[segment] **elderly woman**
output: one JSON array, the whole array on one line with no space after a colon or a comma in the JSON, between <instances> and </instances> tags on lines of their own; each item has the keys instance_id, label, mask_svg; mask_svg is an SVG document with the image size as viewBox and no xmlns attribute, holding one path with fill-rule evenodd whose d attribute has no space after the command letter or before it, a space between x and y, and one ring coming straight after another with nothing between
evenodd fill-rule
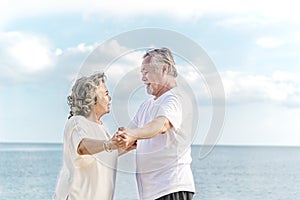
<instances>
[{"instance_id":1,"label":"elderly woman","mask_svg":"<svg viewBox=\"0 0 300 200\"><path fill-rule=\"evenodd\" d=\"M118 152L114 150L121 145L122 141L114 135L111 139L101 120L102 116L110 111L110 103L111 99L104 81L105 77L104 73L100 73L87 77L83 77L77 80L73 86L71 94L68 98L68 103L70 107L70 115L65 127L64 135L63 156L63 166L59 176L54 200L61 200L109 200L113 199L115 185L116 169Z\"/></svg>"}]
</instances>

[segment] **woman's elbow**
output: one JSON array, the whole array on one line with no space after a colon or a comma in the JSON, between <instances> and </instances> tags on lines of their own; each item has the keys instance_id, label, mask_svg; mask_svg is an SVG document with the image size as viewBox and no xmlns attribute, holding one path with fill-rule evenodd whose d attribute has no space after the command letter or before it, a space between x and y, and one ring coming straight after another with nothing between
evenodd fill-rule
<instances>
[{"instance_id":1,"label":"woman's elbow","mask_svg":"<svg viewBox=\"0 0 300 200\"><path fill-rule=\"evenodd\" d=\"M77 151L77 152L79 155L83 155L87 154L87 151L85 147L82 143L82 141L81 141L78 146Z\"/></svg>"}]
</instances>

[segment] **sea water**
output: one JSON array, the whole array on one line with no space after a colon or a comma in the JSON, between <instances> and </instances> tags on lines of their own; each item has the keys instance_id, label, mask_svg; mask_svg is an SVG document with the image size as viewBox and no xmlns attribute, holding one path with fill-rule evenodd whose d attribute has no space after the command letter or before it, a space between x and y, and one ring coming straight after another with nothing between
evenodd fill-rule
<instances>
[{"instance_id":1,"label":"sea water","mask_svg":"<svg viewBox=\"0 0 300 200\"><path fill-rule=\"evenodd\" d=\"M232 146L217 146L204 158L199 157L201 146L192 146L192 169L196 187L195 200L296 200L300 199L300 147L254 147ZM48 200L52 199L54 192L58 174L62 164L62 144L0 143L0 200ZM117 178L115 200L133 200L138 199L136 182L134 174L119 172Z\"/></svg>"}]
</instances>

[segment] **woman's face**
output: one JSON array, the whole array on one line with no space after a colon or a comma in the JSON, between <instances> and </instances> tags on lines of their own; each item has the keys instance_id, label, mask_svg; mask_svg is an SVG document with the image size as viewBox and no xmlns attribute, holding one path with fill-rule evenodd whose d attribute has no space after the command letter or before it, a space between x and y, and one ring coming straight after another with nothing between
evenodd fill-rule
<instances>
[{"instance_id":1,"label":"woman's face","mask_svg":"<svg viewBox=\"0 0 300 200\"><path fill-rule=\"evenodd\" d=\"M98 117L100 117L104 115L105 114L110 112L110 106L111 96L110 98L109 93L105 84L106 83L100 83L96 91L97 97L97 101L95 107L95 112Z\"/></svg>"}]
</instances>

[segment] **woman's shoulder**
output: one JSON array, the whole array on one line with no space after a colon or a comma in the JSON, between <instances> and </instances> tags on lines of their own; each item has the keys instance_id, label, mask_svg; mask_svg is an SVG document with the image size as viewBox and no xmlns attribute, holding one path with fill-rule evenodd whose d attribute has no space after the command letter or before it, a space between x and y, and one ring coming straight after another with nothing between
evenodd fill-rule
<instances>
[{"instance_id":1,"label":"woman's shoulder","mask_svg":"<svg viewBox=\"0 0 300 200\"><path fill-rule=\"evenodd\" d=\"M89 130L90 125L88 120L83 116L76 115L78 116L73 116L67 120L65 127L65 131L66 133L73 132L75 130Z\"/></svg>"},{"instance_id":2,"label":"woman's shoulder","mask_svg":"<svg viewBox=\"0 0 300 200\"><path fill-rule=\"evenodd\" d=\"M77 123L75 124L81 123L79 124L84 123L86 123L87 120L84 116L78 115L74 116L73 116L67 120L67 124L72 124Z\"/></svg>"}]
</instances>

